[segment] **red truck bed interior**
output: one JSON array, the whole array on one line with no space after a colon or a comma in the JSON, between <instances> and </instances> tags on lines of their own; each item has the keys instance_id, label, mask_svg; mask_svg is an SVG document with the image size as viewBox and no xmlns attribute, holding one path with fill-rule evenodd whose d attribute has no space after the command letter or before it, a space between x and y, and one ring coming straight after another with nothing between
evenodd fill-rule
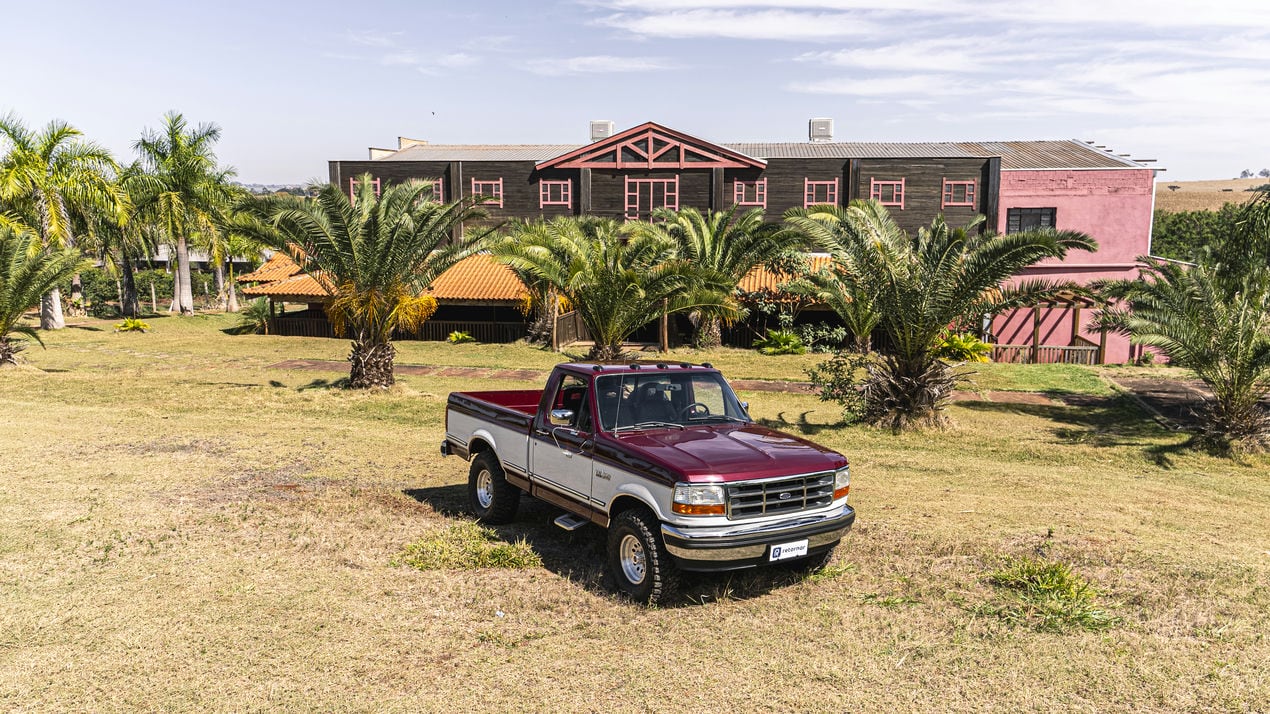
<instances>
[{"instance_id":1,"label":"red truck bed interior","mask_svg":"<svg viewBox=\"0 0 1270 714\"><path fill-rule=\"evenodd\" d=\"M543 390L498 390L496 391L485 391L463 392L461 394L470 398L491 403L531 415L536 415Z\"/></svg>"}]
</instances>

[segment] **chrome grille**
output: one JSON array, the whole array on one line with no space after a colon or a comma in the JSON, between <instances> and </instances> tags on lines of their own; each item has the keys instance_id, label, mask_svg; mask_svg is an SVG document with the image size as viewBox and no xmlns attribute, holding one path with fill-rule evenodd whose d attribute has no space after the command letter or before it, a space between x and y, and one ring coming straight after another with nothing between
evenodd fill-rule
<instances>
[{"instance_id":1,"label":"chrome grille","mask_svg":"<svg viewBox=\"0 0 1270 714\"><path fill-rule=\"evenodd\" d=\"M786 513L827 506L833 502L834 472L827 472L788 478L728 484L728 518L739 519Z\"/></svg>"}]
</instances>

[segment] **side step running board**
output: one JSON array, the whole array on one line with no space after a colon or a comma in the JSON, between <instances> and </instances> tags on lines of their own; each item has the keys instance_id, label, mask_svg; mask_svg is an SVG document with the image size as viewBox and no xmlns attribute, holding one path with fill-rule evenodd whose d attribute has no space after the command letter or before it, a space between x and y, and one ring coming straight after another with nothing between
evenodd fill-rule
<instances>
[{"instance_id":1,"label":"side step running board","mask_svg":"<svg viewBox=\"0 0 1270 714\"><path fill-rule=\"evenodd\" d=\"M554 520L554 524L567 531L574 531L591 522L590 520L572 513L567 513Z\"/></svg>"}]
</instances>

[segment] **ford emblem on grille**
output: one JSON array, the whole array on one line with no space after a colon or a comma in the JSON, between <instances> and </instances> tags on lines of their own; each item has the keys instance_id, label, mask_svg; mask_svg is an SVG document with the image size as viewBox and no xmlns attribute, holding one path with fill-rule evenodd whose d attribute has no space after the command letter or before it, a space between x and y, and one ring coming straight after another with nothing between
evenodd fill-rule
<instances>
[{"instance_id":1,"label":"ford emblem on grille","mask_svg":"<svg viewBox=\"0 0 1270 714\"><path fill-rule=\"evenodd\" d=\"M781 492L779 495L779 500L789 500L792 496L792 492Z\"/></svg>"}]
</instances>

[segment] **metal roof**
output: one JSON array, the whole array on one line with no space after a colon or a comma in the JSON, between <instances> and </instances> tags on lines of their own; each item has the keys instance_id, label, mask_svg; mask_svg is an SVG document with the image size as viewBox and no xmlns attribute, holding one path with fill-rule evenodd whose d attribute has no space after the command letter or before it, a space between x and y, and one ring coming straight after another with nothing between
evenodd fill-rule
<instances>
[{"instance_id":1,"label":"metal roof","mask_svg":"<svg viewBox=\"0 0 1270 714\"><path fill-rule=\"evenodd\" d=\"M949 143L821 142L741 142L737 143L725 143L721 145L741 153L760 158L914 158L978 158L979 154L972 153L956 144Z\"/></svg>"},{"instance_id":2,"label":"metal roof","mask_svg":"<svg viewBox=\"0 0 1270 714\"><path fill-rule=\"evenodd\" d=\"M1003 170L1154 168L1076 140L1048 140L984 142L730 142L717 145L757 159L806 158L848 159L853 158L978 158L1001 157ZM428 144L411 146L376 160L383 161L525 161L542 162L582 148L588 144L524 144L492 145Z\"/></svg>"},{"instance_id":3,"label":"metal roof","mask_svg":"<svg viewBox=\"0 0 1270 714\"><path fill-rule=\"evenodd\" d=\"M1001 156L1003 170L1131 168L1144 169L1153 168L1076 140L1059 140L1006 141L980 142L962 142L957 145L973 154L983 156Z\"/></svg>"},{"instance_id":4,"label":"metal roof","mask_svg":"<svg viewBox=\"0 0 1270 714\"><path fill-rule=\"evenodd\" d=\"M542 144L488 145L484 144L470 145L428 145L413 145L377 160L382 161L527 161L540 162L582 148L583 144L568 144L564 145Z\"/></svg>"}]
</instances>

